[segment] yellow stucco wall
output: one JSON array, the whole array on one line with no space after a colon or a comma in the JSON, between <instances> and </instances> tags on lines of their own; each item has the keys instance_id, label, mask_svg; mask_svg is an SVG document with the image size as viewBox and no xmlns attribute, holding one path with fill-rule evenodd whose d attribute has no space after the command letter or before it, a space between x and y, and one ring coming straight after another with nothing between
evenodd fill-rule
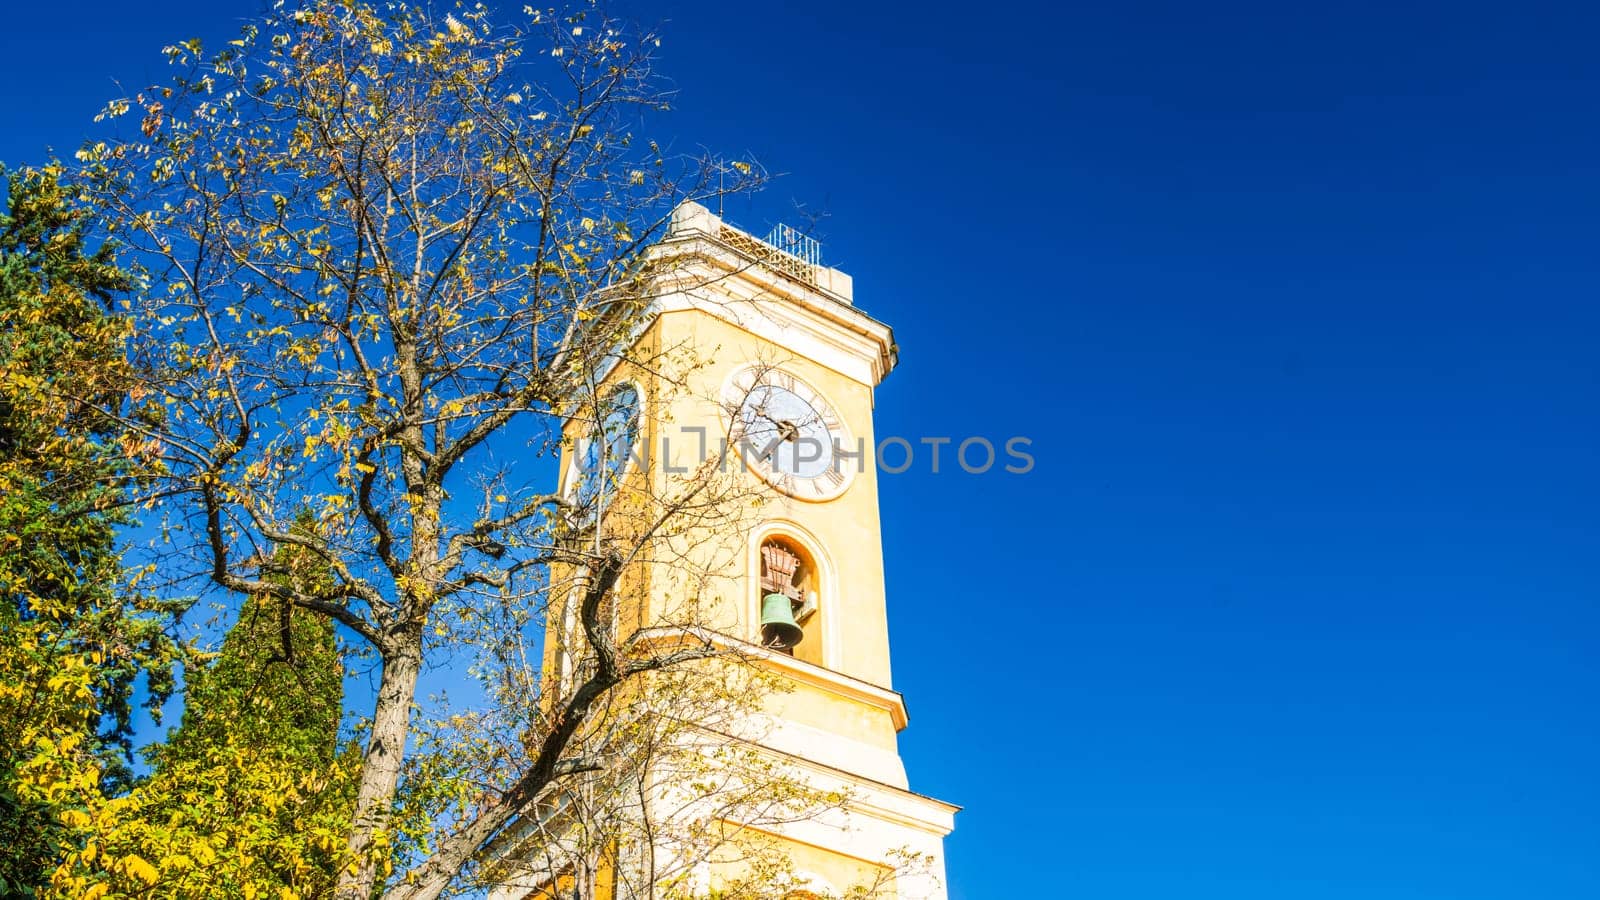
<instances>
[{"instance_id":1,"label":"yellow stucco wall","mask_svg":"<svg viewBox=\"0 0 1600 900\"><path fill-rule=\"evenodd\" d=\"M759 642L759 540L770 533L800 543L819 563L819 612L803 624L807 635L794 657L887 689L891 681L876 473L867 456L842 495L822 503L785 496L750 473L739 475L752 498L736 523L722 532L681 535L675 548L659 555L675 562L634 567L619 586L623 602L618 619L623 632L671 621L690 593L702 600L706 624L746 641ZM659 315L641 333L629 360L607 376L602 394L627 381L643 393L641 437L648 451L645 467L628 475L629 483L656 497L670 495L701 463L701 439L690 427L704 428L707 452L715 454L730 425L724 405L725 385L734 374L753 365L778 366L803 381L828 401L845 425L851 445L874 446L871 387L707 312L681 309ZM776 715L889 750L895 750L895 724L886 709L800 683L792 692L772 697L767 706ZM560 472L567 475L580 438L590 429L586 416L569 420ZM563 596L553 598L546 652L546 674L553 672ZM615 533L629 530L620 496L618 509L606 518ZM558 567L552 575L558 582L571 574Z\"/></svg>"},{"instance_id":2,"label":"yellow stucco wall","mask_svg":"<svg viewBox=\"0 0 1600 900\"><path fill-rule=\"evenodd\" d=\"M888 750L897 750L896 728L888 711L851 698L838 696L809 685L798 685L792 691L767 697L765 706L772 715Z\"/></svg>"},{"instance_id":3,"label":"yellow stucco wall","mask_svg":"<svg viewBox=\"0 0 1600 900\"><path fill-rule=\"evenodd\" d=\"M834 644L826 653L828 667L879 686L890 687L890 669L876 475L872 465L862 465L842 497L824 502L801 501L769 489L753 513L753 525L774 521L793 522L816 540L811 552L825 558L834 582L821 598L821 616L832 625L823 639ZM696 367L675 374L683 377L683 389L666 398L659 427L668 444L667 461L680 470L698 462L698 438L682 430L687 424L705 427L714 438L726 433L729 423L720 405L725 383L735 372L752 365L778 366L801 379L826 398L846 425L851 442L873 447L872 389L705 312L687 310L664 313L655 326L662 346L705 348ZM758 639L757 578L749 571L754 552L748 534L730 534L717 546L704 548L702 556L708 566L725 557L736 564L719 590L718 620L746 640ZM671 478L657 465L657 477ZM659 439L652 448L661 451Z\"/></svg>"},{"instance_id":4,"label":"yellow stucco wall","mask_svg":"<svg viewBox=\"0 0 1600 900\"><path fill-rule=\"evenodd\" d=\"M781 316L745 316L753 307L797 302L732 277L700 280L688 304L664 293L661 311L641 333L626 362L607 375L603 392L626 380L643 394L642 436L648 463L628 477L638 505L619 500L605 520L612 534L626 535L659 499L670 496L693 476L703 459L701 442L689 428L704 428L712 455L731 426L725 389L734 374L751 366L778 367L805 383L831 406L847 429L851 452L864 451L843 494L821 502L789 497L746 471L729 477L747 490L737 515L659 538L644 560L624 575L617 621L623 638L633 629L673 624L691 599L697 603L697 623L747 642L759 643L759 541L773 534L797 542L818 561L819 613L803 624L808 636L790 661L779 656L765 663L788 679L793 689L763 697L765 711L786 725L757 740L772 750L812 761L807 770L824 779L844 772L896 804L908 803L903 769L896 758L897 732L905 714L892 690L877 475L871 455L875 442L872 384L893 362L892 338L885 327L845 334L867 319L847 306L808 314L802 339L786 344ZM880 864L848 855L857 849L876 860L894 858L881 847L900 844L893 825L875 824L878 850L861 849L858 835L839 840L802 833L835 849L780 837L796 871L815 875L835 891L875 881L886 871ZM568 422L561 469L565 480L578 443L591 424L580 416ZM555 597L546 647L547 669L555 657L560 597ZM882 358L863 356L863 333L881 342ZM908 846L927 835L907 826ZM726 289L727 310L710 309Z\"/></svg>"},{"instance_id":5,"label":"yellow stucco wall","mask_svg":"<svg viewBox=\"0 0 1600 900\"><path fill-rule=\"evenodd\" d=\"M786 837L768 833L764 836L776 844L790 863L794 886L788 893L771 895L786 900L809 900L813 898L847 896L853 889L868 892L876 900L891 900L897 896L889 869L882 865ZM748 869L737 861L725 861L715 866L711 878L713 891L720 884L727 884L748 875Z\"/></svg>"}]
</instances>

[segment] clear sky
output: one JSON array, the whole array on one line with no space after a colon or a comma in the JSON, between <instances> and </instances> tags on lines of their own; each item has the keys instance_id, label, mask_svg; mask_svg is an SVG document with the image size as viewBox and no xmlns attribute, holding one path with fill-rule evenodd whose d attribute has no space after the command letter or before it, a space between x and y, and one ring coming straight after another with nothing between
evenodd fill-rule
<instances>
[{"instance_id":1,"label":"clear sky","mask_svg":"<svg viewBox=\"0 0 1600 900\"><path fill-rule=\"evenodd\" d=\"M825 212L825 258L855 275L857 304L896 327L903 363L878 392L880 435L1031 437L1038 467L1025 476L914 470L882 481L895 677L912 710L901 744L916 789L966 806L947 848L953 898L1078 897L1097 900L1390 898L1590 900L1600 895L1600 421L1600 9L1591 4L1349 3L999 5L719 4L678 1L639 8L643 18L671 20L662 64L683 92L670 128L679 143L752 154L790 178L728 216L758 232L796 201ZM189 36L226 39L252 2L113 2L6 3L0 21L0 160L38 162L47 144L70 156L102 100L161 75L160 44Z\"/></svg>"}]
</instances>

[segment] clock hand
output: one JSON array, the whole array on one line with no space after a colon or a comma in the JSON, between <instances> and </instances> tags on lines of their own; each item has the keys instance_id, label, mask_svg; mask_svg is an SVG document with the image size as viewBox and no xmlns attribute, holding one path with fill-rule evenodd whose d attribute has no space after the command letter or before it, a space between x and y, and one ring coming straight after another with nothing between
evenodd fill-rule
<instances>
[{"instance_id":1,"label":"clock hand","mask_svg":"<svg viewBox=\"0 0 1600 900\"><path fill-rule=\"evenodd\" d=\"M786 419L780 420L762 410L756 410L755 414L769 423L777 431L780 441L789 442L797 442L799 435L799 428L791 421Z\"/></svg>"}]
</instances>

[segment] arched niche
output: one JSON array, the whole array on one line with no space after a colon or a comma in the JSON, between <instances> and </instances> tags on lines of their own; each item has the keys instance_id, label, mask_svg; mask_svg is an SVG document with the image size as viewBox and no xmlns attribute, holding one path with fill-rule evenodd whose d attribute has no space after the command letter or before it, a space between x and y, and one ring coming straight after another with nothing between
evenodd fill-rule
<instances>
[{"instance_id":1,"label":"arched niche","mask_svg":"<svg viewBox=\"0 0 1600 900\"><path fill-rule=\"evenodd\" d=\"M752 594L751 604L754 639L802 661L830 668L835 666L837 649L834 637L838 607L837 579L831 562L818 540L798 524L786 521L773 521L764 524L753 536L751 552ZM761 625L763 605L774 590L790 595L792 611L802 637L793 646L785 646L782 641L772 641L773 634L763 632Z\"/></svg>"}]
</instances>

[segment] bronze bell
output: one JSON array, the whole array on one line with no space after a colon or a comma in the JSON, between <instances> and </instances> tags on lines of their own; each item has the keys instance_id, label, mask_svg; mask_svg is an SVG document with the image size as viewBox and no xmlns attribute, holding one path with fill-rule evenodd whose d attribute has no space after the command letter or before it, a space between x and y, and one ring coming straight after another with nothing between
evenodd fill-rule
<instances>
[{"instance_id":1,"label":"bronze bell","mask_svg":"<svg viewBox=\"0 0 1600 900\"><path fill-rule=\"evenodd\" d=\"M776 649L786 649L794 647L803 640L804 633L795 620L792 601L786 594L773 592L763 596L761 619L761 632L764 645Z\"/></svg>"}]
</instances>

